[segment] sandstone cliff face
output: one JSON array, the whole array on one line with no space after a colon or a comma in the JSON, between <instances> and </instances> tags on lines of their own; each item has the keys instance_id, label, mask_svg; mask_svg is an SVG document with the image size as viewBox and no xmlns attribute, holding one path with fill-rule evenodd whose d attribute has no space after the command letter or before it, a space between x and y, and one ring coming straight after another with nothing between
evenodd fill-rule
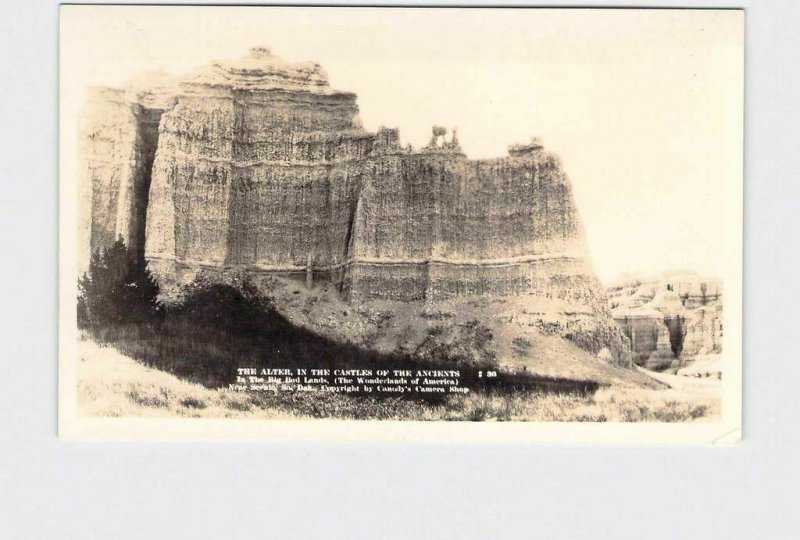
<instances>
[{"instance_id":1,"label":"sandstone cliff face","mask_svg":"<svg viewBox=\"0 0 800 540\"><path fill-rule=\"evenodd\" d=\"M718 354L722 351L722 292L719 282L689 273L674 273L655 278L626 280L609 287L608 294L613 316L629 340L635 363L654 369L683 366L697 357Z\"/></svg>"},{"instance_id":2,"label":"sandstone cliff face","mask_svg":"<svg viewBox=\"0 0 800 540\"><path fill-rule=\"evenodd\" d=\"M458 152L426 152L369 160L356 213L349 280L344 286L357 299L392 298L404 300L439 299L470 295L505 296L523 294L546 296L597 308L602 304L599 288L587 260L582 228L577 218L569 184L555 156L542 151L517 157L493 160L471 161Z\"/></svg>"},{"instance_id":3,"label":"sandstone cliff face","mask_svg":"<svg viewBox=\"0 0 800 540\"><path fill-rule=\"evenodd\" d=\"M87 150L84 165L91 191L91 211L92 215L90 241L92 250L106 246L121 236L134 251L144 253L144 225L149 191L150 173L157 145L160 111L147 109L138 104L131 104L124 92L107 89L94 91L92 99L104 104L103 107L89 108L94 114L88 120L83 142Z\"/></svg>"},{"instance_id":4,"label":"sandstone cliff face","mask_svg":"<svg viewBox=\"0 0 800 540\"><path fill-rule=\"evenodd\" d=\"M118 235L141 250L164 289L193 280L199 273L222 276L234 270L255 276L282 276L333 287L344 301L357 305L378 301L432 303L474 298L512 298L526 313L524 326L566 337L595 354L606 348L622 364L628 357L623 338L612 322L603 289L593 274L570 186L557 157L545 151L538 141L510 148L508 158L470 161L461 151L455 136L445 142L442 128L435 128L431 145L419 151L401 147L397 130L364 131L359 120L355 94L330 89L325 72L314 63L289 64L261 48L240 60L213 64L184 77L172 92L110 91L99 101L86 147L93 190L92 249L106 245Z\"/></svg>"},{"instance_id":5,"label":"sandstone cliff face","mask_svg":"<svg viewBox=\"0 0 800 540\"><path fill-rule=\"evenodd\" d=\"M176 107L164 115L161 127L161 140L153 174L151 217L148 221L147 257L158 265L160 274L184 279L200 267L248 266L256 270L283 272L304 272L307 266L326 272L345 262L348 227L360 188L363 171L357 160L370 153L375 136L359 128L354 94L332 91L327 85L327 77L317 64L288 64L260 48L245 59L202 69L181 83Z\"/></svg>"},{"instance_id":6,"label":"sandstone cliff face","mask_svg":"<svg viewBox=\"0 0 800 540\"><path fill-rule=\"evenodd\" d=\"M88 186L91 211L89 242L92 251L105 247L120 237L142 257L145 249L145 227L153 163L159 142L159 128L162 112L175 105L173 80L164 73L150 73L133 82L128 89L95 88L91 90L82 123L81 143L83 148L83 177L78 180Z\"/></svg>"}]
</instances>

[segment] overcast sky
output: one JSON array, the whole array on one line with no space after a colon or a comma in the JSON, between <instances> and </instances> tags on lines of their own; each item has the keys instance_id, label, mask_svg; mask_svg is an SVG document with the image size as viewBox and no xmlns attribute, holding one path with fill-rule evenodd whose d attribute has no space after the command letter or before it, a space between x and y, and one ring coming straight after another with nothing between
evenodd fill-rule
<instances>
[{"instance_id":1,"label":"overcast sky","mask_svg":"<svg viewBox=\"0 0 800 540\"><path fill-rule=\"evenodd\" d=\"M62 113L62 174L73 171L75 121L84 89L91 84L120 85L143 71L159 69L180 73L216 59L242 57L251 46L267 46L289 61L313 60L323 64L334 88L357 92L363 126L372 131L382 125L400 128L401 141L419 147L427 143L432 125L457 126L462 147L470 158L506 156L508 145L538 136L563 159L586 230L596 272L606 282L624 273L652 274L686 268L717 277L735 277L741 247L742 119L742 48L743 16L739 11L611 10L502 10L125 7L62 7L61 33Z\"/></svg>"}]
</instances>

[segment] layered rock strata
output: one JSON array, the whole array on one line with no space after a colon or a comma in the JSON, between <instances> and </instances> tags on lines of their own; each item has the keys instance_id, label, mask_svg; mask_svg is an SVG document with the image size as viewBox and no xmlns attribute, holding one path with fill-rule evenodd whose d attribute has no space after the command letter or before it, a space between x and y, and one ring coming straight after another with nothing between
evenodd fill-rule
<instances>
[{"instance_id":1,"label":"layered rock strata","mask_svg":"<svg viewBox=\"0 0 800 540\"><path fill-rule=\"evenodd\" d=\"M613 316L627 337L636 363L654 369L684 366L694 358L721 353L723 332L722 317L722 292L720 282L689 273L675 273L648 279L638 278L625 280L609 287L608 294Z\"/></svg>"},{"instance_id":2,"label":"layered rock strata","mask_svg":"<svg viewBox=\"0 0 800 540\"><path fill-rule=\"evenodd\" d=\"M91 248L102 247L119 235L138 249L144 241L144 255L163 286L191 281L199 272L236 270L302 279L309 285L332 282L344 300L354 303L374 301L433 302L472 297L518 297L585 320L610 321L605 293L593 274L569 182L556 156L546 151L538 140L510 147L508 158L470 161L461 151L455 132L448 141L446 129L435 127L431 143L419 151L401 147L397 130L382 128L375 134L361 128L355 94L331 89L325 72L315 63L288 63L259 47L241 60L215 63L181 79L169 99L153 100L151 94L107 90L87 139L88 170L93 187ZM610 348L621 350L618 336Z\"/></svg>"},{"instance_id":3,"label":"layered rock strata","mask_svg":"<svg viewBox=\"0 0 800 540\"><path fill-rule=\"evenodd\" d=\"M133 251L143 257L145 248L145 228L153 164L159 143L159 128L162 113L175 105L174 87L171 79L163 74L151 74L144 80L135 81L128 89L93 88L90 93L83 123L83 176L80 180L90 192L91 222L88 240L92 251L105 247L121 237Z\"/></svg>"}]
</instances>

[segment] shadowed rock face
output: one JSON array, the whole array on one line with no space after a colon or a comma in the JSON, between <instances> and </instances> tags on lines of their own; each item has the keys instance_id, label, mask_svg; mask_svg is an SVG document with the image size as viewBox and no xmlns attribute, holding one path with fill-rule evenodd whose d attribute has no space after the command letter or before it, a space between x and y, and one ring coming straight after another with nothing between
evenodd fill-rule
<instances>
[{"instance_id":1,"label":"shadowed rock face","mask_svg":"<svg viewBox=\"0 0 800 540\"><path fill-rule=\"evenodd\" d=\"M436 127L430 145L419 151L401 147L397 130L383 128L374 134L361 128L355 94L330 89L327 76L317 63L287 63L265 49L253 49L247 58L207 66L181 79L170 91L109 91L96 97L87 149L92 186L92 249L104 246L118 235L138 243L144 229L144 255L163 286L190 281L199 272L239 270L300 278L310 285L317 282L333 283L345 300L355 303L372 301L433 302L472 296L529 298L535 308L537 297L560 312L610 321L605 295L592 270L569 182L557 157L543 149L539 140L511 147L507 158L470 161L460 150L455 134L447 141L445 129ZM611 350L621 350L619 336Z\"/></svg>"},{"instance_id":2,"label":"shadowed rock face","mask_svg":"<svg viewBox=\"0 0 800 540\"><path fill-rule=\"evenodd\" d=\"M123 93L109 90L98 92L95 97L106 103L105 114L97 114L91 119L92 127L85 140L88 150L86 168L92 188L92 222L90 242L93 249L107 246L120 236L139 256L144 254L146 217L152 166L158 142L158 126L162 110L147 109L128 102Z\"/></svg>"},{"instance_id":3,"label":"shadowed rock face","mask_svg":"<svg viewBox=\"0 0 800 540\"><path fill-rule=\"evenodd\" d=\"M146 225L154 158L159 145L159 127L163 111L175 105L173 82L163 74L149 74L145 81L135 81L127 90L96 88L91 91L83 126L83 164L85 175L83 179L91 193L91 227L89 241L92 251L110 245L120 236L132 250L140 256L144 255L146 239Z\"/></svg>"}]
</instances>

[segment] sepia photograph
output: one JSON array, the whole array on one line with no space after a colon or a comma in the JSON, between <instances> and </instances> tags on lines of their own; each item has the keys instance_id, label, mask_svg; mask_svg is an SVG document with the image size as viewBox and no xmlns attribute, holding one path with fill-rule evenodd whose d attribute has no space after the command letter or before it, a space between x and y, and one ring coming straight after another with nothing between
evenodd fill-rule
<instances>
[{"instance_id":1,"label":"sepia photograph","mask_svg":"<svg viewBox=\"0 0 800 540\"><path fill-rule=\"evenodd\" d=\"M60 287L59 434L69 438L246 438L542 440L732 443L741 438L744 14L741 10L311 8L307 7L62 6L60 12Z\"/></svg>"},{"instance_id":2,"label":"sepia photograph","mask_svg":"<svg viewBox=\"0 0 800 540\"><path fill-rule=\"evenodd\" d=\"M375 540L441 539L778 540L798 537L797 492L797 335L800 202L800 66L797 61L800 3L790 0L524 0L287 1L277 6L220 0L151 4L8 0L0 3L3 74L0 212L5 293L0 382L0 538L106 540L178 539Z\"/></svg>"}]
</instances>

